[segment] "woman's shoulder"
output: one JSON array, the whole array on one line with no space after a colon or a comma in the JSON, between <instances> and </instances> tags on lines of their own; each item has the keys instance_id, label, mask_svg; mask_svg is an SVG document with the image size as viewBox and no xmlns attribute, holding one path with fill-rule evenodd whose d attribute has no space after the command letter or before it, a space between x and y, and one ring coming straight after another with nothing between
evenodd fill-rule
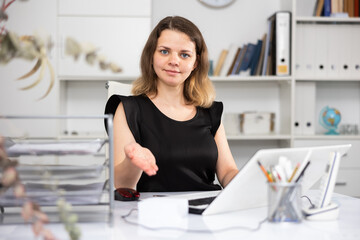
<instances>
[{"instance_id":1,"label":"woman's shoulder","mask_svg":"<svg viewBox=\"0 0 360 240\"><path fill-rule=\"evenodd\" d=\"M221 117L223 112L223 103L218 101L214 101L210 107L205 110L208 110L211 123L212 126L211 133L215 136L217 130L220 125L221 121Z\"/></svg>"},{"instance_id":2,"label":"woman's shoulder","mask_svg":"<svg viewBox=\"0 0 360 240\"><path fill-rule=\"evenodd\" d=\"M127 96L122 95L118 95L114 94L116 95L112 95L107 101L105 108L105 112L106 114L108 113L115 114L115 112L119 104L122 103L125 109L126 108L137 108L144 100L144 96L135 96L131 95Z\"/></svg>"},{"instance_id":3,"label":"woman's shoulder","mask_svg":"<svg viewBox=\"0 0 360 240\"><path fill-rule=\"evenodd\" d=\"M220 101L213 101L212 105L210 107L206 108L205 109L212 115L216 115L214 116L220 115L220 117L223 111L223 103Z\"/></svg>"},{"instance_id":4,"label":"woman's shoulder","mask_svg":"<svg viewBox=\"0 0 360 240\"><path fill-rule=\"evenodd\" d=\"M221 109L222 111L223 107L223 103L220 101L213 101L213 102L209 109L217 110Z\"/></svg>"}]
</instances>

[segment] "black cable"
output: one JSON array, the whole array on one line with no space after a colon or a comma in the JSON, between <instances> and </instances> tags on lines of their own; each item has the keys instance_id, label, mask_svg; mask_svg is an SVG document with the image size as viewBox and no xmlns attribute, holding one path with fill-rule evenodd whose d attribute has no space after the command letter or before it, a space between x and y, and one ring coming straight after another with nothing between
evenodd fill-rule
<instances>
[{"instance_id":1,"label":"black cable","mask_svg":"<svg viewBox=\"0 0 360 240\"><path fill-rule=\"evenodd\" d=\"M214 230L202 229L188 229L173 227L156 227L158 228L151 227L135 222L130 221L127 219L132 213L134 211L139 210L136 208L134 208L130 210L128 214L120 216L127 223L135 226L139 226L149 230L155 231L164 230L174 230L187 232L194 233L217 233L231 230L240 229L250 231L252 232L260 230L262 224L267 221L267 217L258 223L258 225L256 228L252 228L241 226L237 226L229 227L221 229Z\"/></svg>"},{"instance_id":2,"label":"black cable","mask_svg":"<svg viewBox=\"0 0 360 240\"><path fill-rule=\"evenodd\" d=\"M311 206L311 208L314 208L315 206L312 202L308 196L304 195L302 196L301 197L301 198L305 198L308 199L309 202Z\"/></svg>"}]
</instances>

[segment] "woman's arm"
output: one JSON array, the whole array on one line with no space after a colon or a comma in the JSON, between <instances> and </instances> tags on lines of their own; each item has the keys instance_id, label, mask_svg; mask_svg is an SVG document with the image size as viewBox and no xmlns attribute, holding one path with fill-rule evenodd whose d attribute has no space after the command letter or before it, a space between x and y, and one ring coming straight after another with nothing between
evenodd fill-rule
<instances>
[{"instance_id":1,"label":"woman's arm","mask_svg":"<svg viewBox=\"0 0 360 240\"><path fill-rule=\"evenodd\" d=\"M223 125L222 123L221 123L216 133L215 137L215 141L217 145L218 149L218 157L216 169L218 179L221 185L224 187L232 180L239 171L236 165L230 149L228 143Z\"/></svg>"},{"instance_id":2,"label":"woman's arm","mask_svg":"<svg viewBox=\"0 0 360 240\"><path fill-rule=\"evenodd\" d=\"M149 149L141 147L135 140L133 135L128 126L123 105L124 104L120 103L115 113L114 120L114 180L115 188L126 187L135 189L136 185L140 178L143 171L149 175L155 175L158 169L156 165L154 156Z\"/></svg>"}]
</instances>

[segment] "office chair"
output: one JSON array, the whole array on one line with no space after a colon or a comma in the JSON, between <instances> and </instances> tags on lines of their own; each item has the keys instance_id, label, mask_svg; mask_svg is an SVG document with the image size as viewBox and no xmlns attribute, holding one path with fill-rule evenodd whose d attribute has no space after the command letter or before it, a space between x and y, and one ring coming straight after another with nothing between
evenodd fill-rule
<instances>
[{"instance_id":1,"label":"office chair","mask_svg":"<svg viewBox=\"0 0 360 240\"><path fill-rule=\"evenodd\" d=\"M128 84L115 81L107 81L105 85L105 89L106 88L108 92L108 96L106 97L110 98L112 95L117 94L126 96L131 95L131 84Z\"/></svg>"},{"instance_id":2,"label":"office chair","mask_svg":"<svg viewBox=\"0 0 360 240\"><path fill-rule=\"evenodd\" d=\"M115 81L107 81L105 85L105 89L106 88L108 93L107 95L107 99L109 99L112 95L117 94L126 96L131 95L131 84L127 84ZM109 157L109 146L107 143L105 146L105 156L107 160ZM107 135L107 133L104 134ZM106 176L109 177L109 175Z\"/></svg>"}]
</instances>

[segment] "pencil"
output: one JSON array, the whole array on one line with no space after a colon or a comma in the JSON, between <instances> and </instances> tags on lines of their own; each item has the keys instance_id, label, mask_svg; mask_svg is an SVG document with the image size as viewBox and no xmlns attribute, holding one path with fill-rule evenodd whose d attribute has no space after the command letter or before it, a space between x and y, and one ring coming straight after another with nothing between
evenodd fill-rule
<instances>
[{"instance_id":1,"label":"pencil","mask_svg":"<svg viewBox=\"0 0 360 240\"><path fill-rule=\"evenodd\" d=\"M273 182L272 178L270 177L266 170L263 166L258 160L257 162L259 165L261 169L267 178L269 182Z\"/></svg>"},{"instance_id":2,"label":"pencil","mask_svg":"<svg viewBox=\"0 0 360 240\"><path fill-rule=\"evenodd\" d=\"M295 175L300 166L300 163L298 163L293 171L293 172L291 176L288 181L289 182L291 182Z\"/></svg>"}]
</instances>

